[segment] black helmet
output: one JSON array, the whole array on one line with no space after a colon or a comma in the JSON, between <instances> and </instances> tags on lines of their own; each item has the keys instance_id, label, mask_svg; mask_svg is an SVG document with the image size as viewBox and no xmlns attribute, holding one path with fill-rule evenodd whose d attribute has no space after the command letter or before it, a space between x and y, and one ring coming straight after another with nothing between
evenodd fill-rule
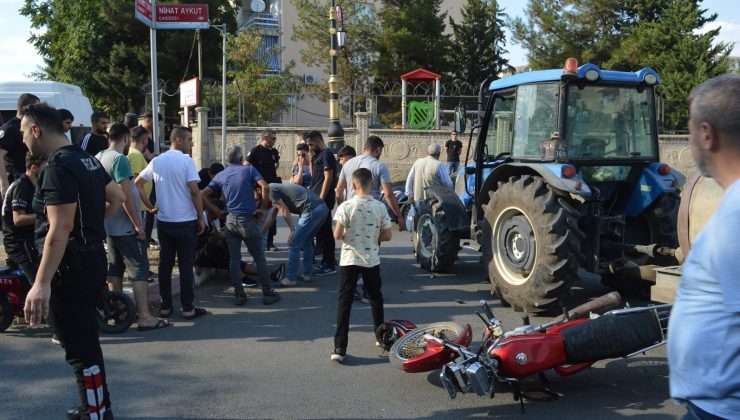
<instances>
[{"instance_id":1,"label":"black helmet","mask_svg":"<svg viewBox=\"0 0 740 420\"><path fill-rule=\"evenodd\" d=\"M409 321L405 320L389 320L380 325L375 331L376 338L378 345L388 352L391 347L398 339L409 331L416 328L416 325Z\"/></svg>"}]
</instances>

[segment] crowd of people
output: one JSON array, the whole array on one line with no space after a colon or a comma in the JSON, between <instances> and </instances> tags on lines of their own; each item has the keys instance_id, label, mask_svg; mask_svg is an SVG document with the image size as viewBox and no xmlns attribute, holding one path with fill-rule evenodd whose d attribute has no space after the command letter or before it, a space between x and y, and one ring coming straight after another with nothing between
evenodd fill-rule
<instances>
[{"instance_id":1,"label":"crowd of people","mask_svg":"<svg viewBox=\"0 0 740 420\"><path fill-rule=\"evenodd\" d=\"M347 145L334 156L317 130L297 135L290 182L283 182L277 174L280 164L274 130L264 130L259 144L248 153L239 144L228 147L227 166L213 164L199 173L191 156L192 134L188 128L176 126L171 130L169 150L157 156L151 146L153 115L146 116L141 127L135 114L113 124L104 112L91 115L92 131L76 145L65 135L74 119L69 111L54 109L29 93L18 99L17 117L0 127L0 188L3 198L3 239L7 257L22 270L29 282L24 312L29 325L49 323L75 374L81 405L68 411L68 419L113 418L95 312L96 301L106 286L121 291L126 272L131 282L137 310L139 331L159 330L173 325L172 272L177 257L180 283L180 317L190 321L208 314L207 309L195 305L194 275L206 267L228 269L236 306L247 303L246 282L260 286L263 305L273 305L282 299L276 288L312 282L313 277L339 274L335 337L330 359L342 363L347 355L350 313L361 280L376 330L383 324L384 314L379 252L382 242L392 239L390 209L402 230L407 228L392 189L389 169L380 159L385 144L378 136L368 136L359 155ZM671 395L688 406L688 418L729 418L737 414L738 358L734 352L714 352L709 359L694 351L706 342L727 344L722 348L737 349L740 296L734 278L735 247L730 236L738 230L736 193L740 158L736 125L725 107L736 113L740 79L728 76L707 81L691 94L690 144L700 171L715 178L727 190L720 209L698 238L686 262L670 324L669 356ZM433 143L427 148L428 156L414 162L406 182L406 194L414 200L424 199L426 187L441 186L451 187L462 147L454 132L445 146L448 166L439 161L442 147ZM278 213L288 226L288 264L268 272L267 253L277 251L274 240ZM161 303L159 314L150 313L148 297L150 270L147 249L159 247L157 274ZM250 264L242 260L242 243L254 261ZM314 250L321 251L321 262L314 266ZM338 239L343 242L338 262L335 249ZM99 392L88 392L90 383L98 384ZM158 244L151 237L155 218ZM717 246L708 241L709 234L720 239Z\"/></svg>"}]
</instances>

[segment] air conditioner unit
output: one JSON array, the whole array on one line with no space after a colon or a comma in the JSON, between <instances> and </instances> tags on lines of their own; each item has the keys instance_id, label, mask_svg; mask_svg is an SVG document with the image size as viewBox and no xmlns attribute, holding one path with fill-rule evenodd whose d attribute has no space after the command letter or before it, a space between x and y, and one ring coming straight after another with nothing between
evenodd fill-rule
<instances>
[{"instance_id":1,"label":"air conditioner unit","mask_svg":"<svg viewBox=\"0 0 740 420\"><path fill-rule=\"evenodd\" d=\"M304 84L309 85L317 84L316 83L316 77L312 75L304 75Z\"/></svg>"}]
</instances>

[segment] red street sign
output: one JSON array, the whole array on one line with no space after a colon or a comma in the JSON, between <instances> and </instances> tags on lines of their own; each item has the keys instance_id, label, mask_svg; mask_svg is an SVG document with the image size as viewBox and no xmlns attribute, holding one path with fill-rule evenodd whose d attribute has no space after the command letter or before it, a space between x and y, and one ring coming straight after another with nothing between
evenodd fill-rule
<instances>
[{"instance_id":1,"label":"red street sign","mask_svg":"<svg viewBox=\"0 0 740 420\"><path fill-rule=\"evenodd\" d=\"M207 4L157 4L157 16L155 29L205 29L209 28L209 12ZM147 25L151 26L151 3L147 0L136 0L136 17Z\"/></svg>"}]
</instances>

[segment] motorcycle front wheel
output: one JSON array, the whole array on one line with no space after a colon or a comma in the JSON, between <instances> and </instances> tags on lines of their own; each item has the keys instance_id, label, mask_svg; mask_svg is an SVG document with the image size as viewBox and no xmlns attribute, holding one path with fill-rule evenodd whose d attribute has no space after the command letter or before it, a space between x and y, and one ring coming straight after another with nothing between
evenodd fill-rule
<instances>
[{"instance_id":1,"label":"motorcycle front wheel","mask_svg":"<svg viewBox=\"0 0 740 420\"><path fill-rule=\"evenodd\" d=\"M129 296L122 292L112 291L104 291L102 296L96 308L98 325L101 332L108 334L118 334L127 330L133 323L135 319L135 305L133 301Z\"/></svg>"},{"instance_id":2,"label":"motorcycle front wheel","mask_svg":"<svg viewBox=\"0 0 740 420\"><path fill-rule=\"evenodd\" d=\"M458 323L452 322L439 322L417 328L400 337L392 346L389 352L389 359L392 365L399 369L403 369L403 364L407 361L426 352L427 348L427 340L423 337L427 334L450 341L454 341L463 332L464 326Z\"/></svg>"}]
</instances>

